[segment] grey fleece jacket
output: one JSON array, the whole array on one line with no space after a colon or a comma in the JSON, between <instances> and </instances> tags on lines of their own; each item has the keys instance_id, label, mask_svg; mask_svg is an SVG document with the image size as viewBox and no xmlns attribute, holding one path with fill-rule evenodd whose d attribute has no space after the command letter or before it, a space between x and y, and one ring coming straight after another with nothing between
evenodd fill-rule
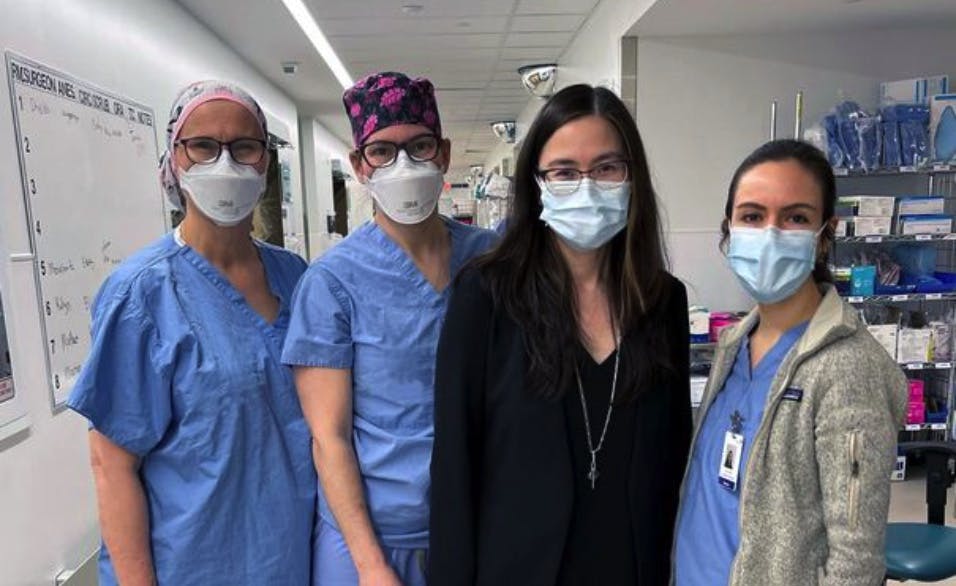
<instances>
[{"instance_id":1,"label":"grey fleece jacket","mask_svg":"<svg viewBox=\"0 0 956 586\"><path fill-rule=\"evenodd\" d=\"M739 516L740 542L728 582L732 586L880 585L884 575L884 545L890 493L889 478L894 464L897 433L904 419L908 388L902 370L864 327L853 308L843 302L830 286L806 331L786 357L771 384L765 412L754 438L741 490ZM701 421L728 376L743 339L757 324L756 310L721 338L701 405Z\"/></svg>"}]
</instances>

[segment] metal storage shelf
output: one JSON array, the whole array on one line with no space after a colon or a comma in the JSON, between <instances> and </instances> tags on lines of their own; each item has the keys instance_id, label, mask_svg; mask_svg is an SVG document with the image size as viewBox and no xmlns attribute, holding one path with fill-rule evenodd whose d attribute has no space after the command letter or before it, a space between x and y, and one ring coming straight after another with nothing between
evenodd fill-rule
<instances>
[{"instance_id":1,"label":"metal storage shelf","mask_svg":"<svg viewBox=\"0 0 956 586\"><path fill-rule=\"evenodd\" d=\"M953 366L953 362L917 362L915 363L900 363L900 366L905 370L913 371L928 370L950 370Z\"/></svg>"},{"instance_id":2,"label":"metal storage shelf","mask_svg":"<svg viewBox=\"0 0 956 586\"><path fill-rule=\"evenodd\" d=\"M852 243L875 244L898 242L927 241L956 241L956 233L951 233L947 234L927 234L905 235L873 235L838 237L834 238L836 243Z\"/></svg>"},{"instance_id":3,"label":"metal storage shelf","mask_svg":"<svg viewBox=\"0 0 956 586\"><path fill-rule=\"evenodd\" d=\"M944 164L935 164L927 167L919 167L905 166L897 168L879 169L871 171L851 170L844 168L833 168L834 175L838 177L863 177L886 176L913 175L927 175L952 173L956 172L956 167Z\"/></svg>"},{"instance_id":4,"label":"metal storage shelf","mask_svg":"<svg viewBox=\"0 0 956 586\"><path fill-rule=\"evenodd\" d=\"M948 292L946 293L922 293L866 296L845 296L846 301L852 304L875 303L910 302L927 301L956 301L956 292Z\"/></svg>"},{"instance_id":5,"label":"metal storage shelf","mask_svg":"<svg viewBox=\"0 0 956 586\"><path fill-rule=\"evenodd\" d=\"M904 426L903 431L909 432L924 431L947 431L948 427L946 423L924 423L922 424L908 424Z\"/></svg>"},{"instance_id":6,"label":"metal storage shelf","mask_svg":"<svg viewBox=\"0 0 956 586\"><path fill-rule=\"evenodd\" d=\"M860 193L878 195L931 195L944 198L946 214L956 215L956 165L935 164L920 168L904 167L866 172L834 169L838 185L838 193L845 196ZM900 243L918 243L935 244L937 271L956 272L956 226L949 234L879 235L864 235L835 238L836 248L841 248L844 263L859 256L870 257L872 252L879 252L878 245ZM936 381L945 377L945 390L936 388L946 394L937 397L945 400L949 415L946 422L911 424L900 427L901 433L931 432L945 434L948 440L953 440L953 429L956 423L953 407L956 402L956 360L899 364L907 377ZM956 303L956 290L951 292L880 294L865 296L845 296L846 301L859 308L890 304L909 304L902 309L918 309L923 302L934 302L924 308L931 311L950 310ZM834 248L834 263L838 262L838 254ZM871 245L878 250L868 250Z\"/></svg>"}]
</instances>

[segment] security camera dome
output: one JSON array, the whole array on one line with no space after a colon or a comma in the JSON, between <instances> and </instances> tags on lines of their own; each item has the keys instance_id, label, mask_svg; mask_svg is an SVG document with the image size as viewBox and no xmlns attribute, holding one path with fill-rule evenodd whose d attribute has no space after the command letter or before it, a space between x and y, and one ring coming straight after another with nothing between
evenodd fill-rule
<instances>
[{"instance_id":1,"label":"security camera dome","mask_svg":"<svg viewBox=\"0 0 956 586\"><path fill-rule=\"evenodd\" d=\"M518 72L521 77L523 85L531 95L541 98L547 98L553 95L555 85L557 64L536 64L524 66L518 69Z\"/></svg>"},{"instance_id":2,"label":"security camera dome","mask_svg":"<svg viewBox=\"0 0 956 586\"><path fill-rule=\"evenodd\" d=\"M505 143L515 143L516 127L515 120L503 120L490 123L491 128L495 135Z\"/></svg>"}]
</instances>

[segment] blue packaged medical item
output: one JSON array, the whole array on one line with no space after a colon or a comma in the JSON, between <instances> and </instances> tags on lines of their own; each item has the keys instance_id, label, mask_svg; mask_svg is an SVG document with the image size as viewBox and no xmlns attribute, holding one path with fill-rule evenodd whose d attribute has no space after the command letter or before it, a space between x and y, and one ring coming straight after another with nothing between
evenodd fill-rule
<instances>
[{"instance_id":1,"label":"blue packaged medical item","mask_svg":"<svg viewBox=\"0 0 956 586\"><path fill-rule=\"evenodd\" d=\"M831 166L838 168L846 167L845 148L842 141L840 133L840 120L836 114L829 114L823 118L823 125L826 133L827 155Z\"/></svg>"},{"instance_id":2,"label":"blue packaged medical item","mask_svg":"<svg viewBox=\"0 0 956 586\"><path fill-rule=\"evenodd\" d=\"M876 276L876 267L872 265L852 266L851 275L851 294L854 296L864 296L873 295L874 291Z\"/></svg>"},{"instance_id":3,"label":"blue packaged medical item","mask_svg":"<svg viewBox=\"0 0 956 586\"><path fill-rule=\"evenodd\" d=\"M858 118L854 120L855 126L859 139L859 159L860 167L868 172L880 168L882 144L880 121L878 117L872 116Z\"/></svg>"},{"instance_id":4,"label":"blue packaged medical item","mask_svg":"<svg viewBox=\"0 0 956 586\"><path fill-rule=\"evenodd\" d=\"M956 162L956 94L935 95L931 99L931 131L933 160L942 163Z\"/></svg>"},{"instance_id":5,"label":"blue packaged medical item","mask_svg":"<svg viewBox=\"0 0 956 586\"><path fill-rule=\"evenodd\" d=\"M884 148L883 159L884 165L888 167L907 166L919 167L927 163L929 152L929 134L928 130L930 115L929 106L916 104L895 104L881 109ZM899 159L897 160L894 141L898 140Z\"/></svg>"},{"instance_id":6,"label":"blue packaged medical item","mask_svg":"<svg viewBox=\"0 0 956 586\"><path fill-rule=\"evenodd\" d=\"M823 119L823 125L827 136L828 158L833 166L856 170L871 171L879 168L881 163L882 143L882 129L879 116L872 116L860 108L858 103L851 101L845 101L836 105L833 111Z\"/></svg>"},{"instance_id":7,"label":"blue packaged medical item","mask_svg":"<svg viewBox=\"0 0 956 586\"><path fill-rule=\"evenodd\" d=\"M900 133L898 120L888 120L884 118L881 123L883 138L883 167L898 167L902 165L902 154L900 142Z\"/></svg>"}]
</instances>

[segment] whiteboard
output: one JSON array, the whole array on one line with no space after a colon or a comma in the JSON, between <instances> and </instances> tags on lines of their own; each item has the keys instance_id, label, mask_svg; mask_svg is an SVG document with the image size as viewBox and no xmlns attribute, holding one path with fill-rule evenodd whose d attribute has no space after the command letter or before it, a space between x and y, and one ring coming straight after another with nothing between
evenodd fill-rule
<instances>
[{"instance_id":1,"label":"whiteboard","mask_svg":"<svg viewBox=\"0 0 956 586\"><path fill-rule=\"evenodd\" d=\"M89 350L90 306L102 281L124 258L165 232L164 204L157 176L158 160L154 115L150 108L8 51L6 61L24 196L36 278L49 383L54 409L66 400Z\"/></svg>"}]
</instances>

